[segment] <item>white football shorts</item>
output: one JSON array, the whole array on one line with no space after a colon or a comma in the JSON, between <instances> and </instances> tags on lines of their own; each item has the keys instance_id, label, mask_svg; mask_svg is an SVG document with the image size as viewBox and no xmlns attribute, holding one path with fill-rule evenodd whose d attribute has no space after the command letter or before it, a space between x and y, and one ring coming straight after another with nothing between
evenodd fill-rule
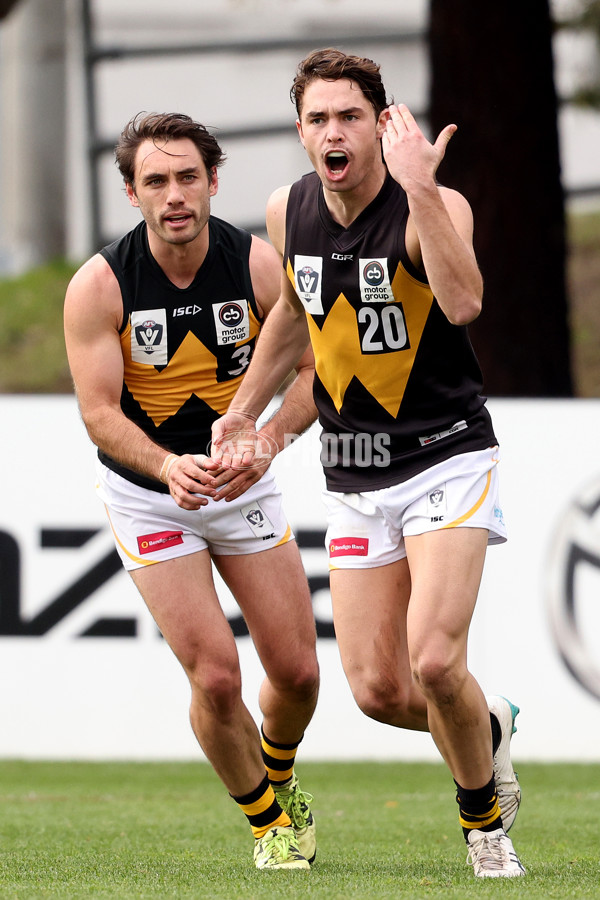
<instances>
[{"instance_id":1,"label":"white football shorts","mask_svg":"<svg viewBox=\"0 0 600 900\"><path fill-rule=\"evenodd\" d=\"M96 470L98 481L95 489L106 508L118 552L126 569L131 570L206 549L216 555L243 555L256 553L285 543L295 538L283 512L281 496L270 469L239 498L228 502L208 499L208 504L194 511L180 508L170 494L158 492L135 485L97 461Z\"/></svg>"},{"instance_id":2,"label":"white football shorts","mask_svg":"<svg viewBox=\"0 0 600 900\"><path fill-rule=\"evenodd\" d=\"M331 568L368 568L386 565L406 557L404 537L457 527L466 527L488 529L488 544L503 543L508 538L498 497L498 447L483 450L460 454L440 463L404 482L382 489L357 493L347 493L324 491L323 498L327 511L328 527L325 539Z\"/></svg>"}]
</instances>

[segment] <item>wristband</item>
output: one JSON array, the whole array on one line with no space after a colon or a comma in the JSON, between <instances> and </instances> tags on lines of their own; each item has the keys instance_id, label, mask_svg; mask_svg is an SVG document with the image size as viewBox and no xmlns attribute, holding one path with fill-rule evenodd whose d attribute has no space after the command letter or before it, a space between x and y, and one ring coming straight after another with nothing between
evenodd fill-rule
<instances>
[{"instance_id":1,"label":"wristband","mask_svg":"<svg viewBox=\"0 0 600 900\"><path fill-rule=\"evenodd\" d=\"M168 485L168 478L170 470L174 462L179 458L177 454L171 453L164 460L160 471L159 478L160 481Z\"/></svg>"}]
</instances>

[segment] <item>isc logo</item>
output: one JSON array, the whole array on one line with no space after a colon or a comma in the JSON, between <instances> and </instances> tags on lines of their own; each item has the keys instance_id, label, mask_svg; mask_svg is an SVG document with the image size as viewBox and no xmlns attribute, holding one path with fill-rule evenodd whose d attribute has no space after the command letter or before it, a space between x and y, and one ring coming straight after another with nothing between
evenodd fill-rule
<instances>
[{"instance_id":1,"label":"isc logo","mask_svg":"<svg viewBox=\"0 0 600 900\"><path fill-rule=\"evenodd\" d=\"M183 307L175 308L172 313L172 317L182 316L189 315L194 315L201 311L201 307L197 305L191 305Z\"/></svg>"}]
</instances>

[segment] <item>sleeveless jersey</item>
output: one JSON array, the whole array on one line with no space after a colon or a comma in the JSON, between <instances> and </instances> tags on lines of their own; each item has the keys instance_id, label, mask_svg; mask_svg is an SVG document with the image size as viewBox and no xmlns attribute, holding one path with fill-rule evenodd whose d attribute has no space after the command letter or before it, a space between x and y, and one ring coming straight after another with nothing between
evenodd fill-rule
<instances>
[{"instance_id":1,"label":"sleeveless jersey","mask_svg":"<svg viewBox=\"0 0 600 900\"><path fill-rule=\"evenodd\" d=\"M189 287L181 290L169 280L150 252L145 222L100 251L119 281L123 303L123 319L120 335L124 364L124 380L121 398L121 411L154 441L174 453L209 453L212 422L226 411L250 362L260 327L260 318L254 297L249 268L251 235L211 215L209 222L209 244L207 256ZM100 451L100 460L111 469L138 485L166 493L169 489L159 482L128 469Z\"/></svg>"},{"instance_id":2,"label":"sleeveless jersey","mask_svg":"<svg viewBox=\"0 0 600 900\"><path fill-rule=\"evenodd\" d=\"M312 172L292 185L287 206L284 266L306 313L316 364L314 395L323 432L321 457L329 490L347 492L378 489L403 481L456 454L481 449L496 443L491 422L481 394L482 376L465 327L452 325L441 311L423 274L411 263L404 241L409 209L405 191L389 174L380 192L346 230L329 214L318 175Z\"/></svg>"}]
</instances>

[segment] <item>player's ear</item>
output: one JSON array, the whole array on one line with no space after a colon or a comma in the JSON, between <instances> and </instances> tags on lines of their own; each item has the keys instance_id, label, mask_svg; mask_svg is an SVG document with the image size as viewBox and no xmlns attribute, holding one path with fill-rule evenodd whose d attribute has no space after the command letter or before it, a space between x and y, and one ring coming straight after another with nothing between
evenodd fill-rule
<instances>
[{"instance_id":1,"label":"player's ear","mask_svg":"<svg viewBox=\"0 0 600 900\"><path fill-rule=\"evenodd\" d=\"M385 130L387 123L391 117L388 107L379 114L376 126L376 135L378 139L381 139Z\"/></svg>"},{"instance_id":2,"label":"player's ear","mask_svg":"<svg viewBox=\"0 0 600 900\"><path fill-rule=\"evenodd\" d=\"M300 119L296 119L296 125L300 140L304 148L305 145L304 142L302 125Z\"/></svg>"},{"instance_id":3,"label":"player's ear","mask_svg":"<svg viewBox=\"0 0 600 900\"><path fill-rule=\"evenodd\" d=\"M214 197L217 193L218 189L218 180L217 167L213 166L208 172L209 180L209 195Z\"/></svg>"},{"instance_id":4,"label":"player's ear","mask_svg":"<svg viewBox=\"0 0 600 900\"><path fill-rule=\"evenodd\" d=\"M140 207L135 192L134 186L130 182L126 182L126 191L130 204L134 207Z\"/></svg>"}]
</instances>

